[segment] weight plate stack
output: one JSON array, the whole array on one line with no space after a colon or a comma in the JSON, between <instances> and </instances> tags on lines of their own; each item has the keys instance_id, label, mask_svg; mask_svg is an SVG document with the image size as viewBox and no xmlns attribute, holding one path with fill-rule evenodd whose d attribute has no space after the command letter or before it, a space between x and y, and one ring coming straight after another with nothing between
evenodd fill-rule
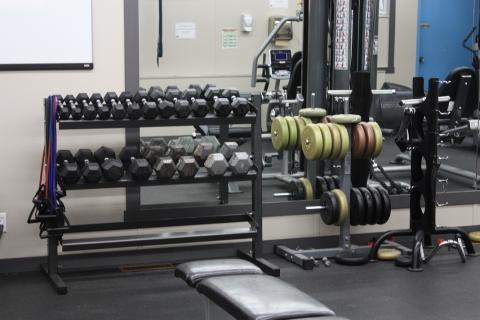
<instances>
[{"instance_id":1,"label":"weight plate stack","mask_svg":"<svg viewBox=\"0 0 480 320\"><path fill-rule=\"evenodd\" d=\"M339 124L356 124L360 122L361 122L361 117L360 115L352 114L341 114L337 115L334 115L329 117L330 122L336 123Z\"/></svg>"},{"instance_id":2,"label":"weight plate stack","mask_svg":"<svg viewBox=\"0 0 480 320\"><path fill-rule=\"evenodd\" d=\"M323 222L327 225L332 225L338 221L340 213L339 210L339 204L336 196L332 191L324 192L320 198L320 205L325 207L325 209L321 211L321 217Z\"/></svg>"},{"instance_id":3,"label":"weight plate stack","mask_svg":"<svg viewBox=\"0 0 480 320\"><path fill-rule=\"evenodd\" d=\"M346 156L347 154L350 150L350 141L348 132L347 128L343 125L339 124L333 124L338 128L340 135L340 140L341 138L340 145L341 145L340 150L338 157L338 159L343 160Z\"/></svg>"},{"instance_id":4,"label":"weight plate stack","mask_svg":"<svg viewBox=\"0 0 480 320\"><path fill-rule=\"evenodd\" d=\"M363 225L367 225L369 222L374 220L375 214L374 210L375 210L373 201L373 197L370 191L365 187L358 188L362 194L364 200L365 210L365 214L364 218L360 224Z\"/></svg>"},{"instance_id":5,"label":"weight plate stack","mask_svg":"<svg viewBox=\"0 0 480 320\"><path fill-rule=\"evenodd\" d=\"M306 159L311 161L316 160L320 158L323 152L323 138L322 133L318 125L312 123L307 125L302 133L302 149Z\"/></svg>"},{"instance_id":6,"label":"weight plate stack","mask_svg":"<svg viewBox=\"0 0 480 320\"><path fill-rule=\"evenodd\" d=\"M361 191L357 188L352 188L351 190L350 207L350 224L353 226L357 226L361 224L365 219L365 210L366 210L365 206L365 202Z\"/></svg>"},{"instance_id":7,"label":"weight plate stack","mask_svg":"<svg viewBox=\"0 0 480 320\"><path fill-rule=\"evenodd\" d=\"M323 140L323 149L321 154L320 157L321 160L325 160L330 158L332 151L332 144L333 146L332 136L330 130L327 126L326 124L320 123L321 124L317 124L321 131L322 136Z\"/></svg>"},{"instance_id":8,"label":"weight plate stack","mask_svg":"<svg viewBox=\"0 0 480 320\"><path fill-rule=\"evenodd\" d=\"M372 195L373 202L374 212L372 219L367 223L371 225L379 224L380 221L382 217L384 209L383 206L383 200L381 195L377 188L369 187L368 188L369 190Z\"/></svg>"},{"instance_id":9,"label":"weight plate stack","mask_svg":"<svg viewBox=\"0 0 480 320\"><path fill-rule=\"evenodd\" d=\"M331 154L329 158L332 159L338 159L339 156L342 150L341 150L342 145L341 140L340 131L336 125L331 123L326 123L328 124L324 124L329 128L332 138L332 150Z\"/></svg>"},{"instance_id":10,"label":"weight plate stack","mask_svg":"<svg viewBox=\"0 0 480 320\"><path fill-rule=\"evenodd\" d=\"M292 117L287 116L285 119L287 123L288 126L289 136L287 147L288 150L292 150L296 148L297 142L297 138L298 134L297 125L295 119Z\"/></svg>"},{"instance_id":11,"label":"weight plate stack","mask_svg":"<svg viewBox=\"0 0 480 320\"><path fill-rule=\"evenodd\" d=\"M301 117L312 118L316 119L317 118L321 118L326 116L327 115L327 111L325 109L319 108L302 108L304 109L300 109L299 114Z\"/></svg>"}]
</instances>

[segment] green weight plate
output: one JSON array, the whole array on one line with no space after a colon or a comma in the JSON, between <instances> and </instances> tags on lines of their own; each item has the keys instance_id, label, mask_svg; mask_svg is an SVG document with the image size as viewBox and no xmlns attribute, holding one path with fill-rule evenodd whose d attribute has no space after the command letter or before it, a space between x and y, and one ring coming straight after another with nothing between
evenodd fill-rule
<instances>
[{"instance_id":1,"label":"green weight plate","mask_svg":"<svg viewBox=\"0 0 480 320\"><path fill-rule=\"evenodd\" d=\"M374 158L377 158L381 153L383 149L383 134L381 129L378 123L376 122L369 122L368 124L371 126L374 131L375 135L375 141Z\"/></svg>"},{"instance_id":2,"label":"green weight plate","mask_svg":"<svg viewBox=\"0 0 480 320\"><path fill-rule=\"evenodd\" d=\"M382 217L382 215L384 210L383 205L383 201L382 197L380 193L376 188L370 187L368 188L372 195L373 199L374 209L375 213L371 221L369 221L369 224L372 225L378 224Z\"/></svg>"},{"instance_id":3,"label":"green weight plate","mask_svg":"<svg viewBox=\"0 0 480 320\"><path fill-rule=\"evenodd\" d=\"M333 225L339 218L339 205L336 197L334 193L330 191L324 193L323 194L320 198L320 205L325 207L326 209L321 211L321 217L323 222L327 225Z\"/></svg>"},{"instance_id":4,"label":"green weight plate","mask_svg":"<svg viewBox=\"0 0 480 320\"><path fill-rule=\"evenodd\" d=\"M311 119L310 118L302 117L300 118L304 121L305 125L305 126L309 124L313 123Z\"/></svg>"},{"instance_id":5,"label":"green weight plate","mask_svg":"<svg viewBox=\"0 0 480 320\"><path fill-rule=\"evenodd\" d=\"M295 116L294 119L296 123L297 131L297 139L296 148L299 150L301 150L302 146L302 139L301 141L303 131L306 126L304 119L298 116Z\"/></svg>"},{"instance_id":6,"label":"green weight plate","mask_svg":"<svg viewBox=\"0 0 480 320\"><path fill-rule=\"evenodd\" d=\"M346 127L342 125L338 124L335 124L339 130L340 135L341 139L341 150L338 156L338 159L343 160L346 156L347 154L350 150L350 141L348 131Z\"/></svg>"},{"instance_id":7,"label":"green weight plate","mask_svg":"<svg viewBox=\"0 0 480 320\"><path fill-rule=\"evenodd\" d=\"M340 132L338 128L335 124L330 123L326 123L328 124L325 124L329 129L331 133L332 139L332 150L331 154L329 158L332 159L338 159L338 157L341 152L341 139Z\"/></svg>"},{"instance_id":8,"label":"green weight plate","mask_svg":"<svg viewBox=\"0 0 480 320\"><path fill-rule=\"evenodd\" d=\"M377 253L377 258L380 260L387 261L391 261L395 260L400 257L402 253L399 250L395 249L379 249Z\"/></svg>"},{"instance_id":9,"label":"green weight plate","mask_svg":"<svg viewBox=\"0 0 480 320\"><path fill-rule=\"evenodd\" d=\"M471 241L478 243L480 242L480 232L476 231L478 232L473 232L469 233L469 237Z\"/></svg>"},{"instance_id":10,"label":"green weight plate","mask_svg":"<svg viewBox=\"0 0 480 320\"><path fill-rule=\"evenodd\" d=\"M272 144L274 148L278 151L284 150L288 147L289 143L289 130L287 122L284 117L276 117L273 121L271 126Z\"/></svg>"},{"instance_id":11,"label":"green weight plate","mask_svg":"<svg viewBox=\"0 0 480 320\"><path fill-rule=\"evenodd\" d=\"M305 195L304 200L310 201L313 200L313 190L312 186L310 182L307 178L303 177L298 180L302 183L302 184L305 191Z\"/></svg>"},{"instance_id":12,"label":"green weight plate","mask_svg":"<svg viewBox=\"0 0 480 320\"><path fill-rule=\"evenodd\" d=\"M335 182L333 178L329 176L324 176L325 181L326 180L328 187L329 191L331 191L338 188L335 184Z\"/></svg>"},{"instance_id":13,"label":"green weight plate","mask_svg":"<svg viewBox=\"0 0 480 320\"><path fill-rule=\"evenodd\" d=\"M332 153L332 136L330 130L327 126L326 124L320 123L318 124L317 124L321 131L323 140L323 150L320 159L323 160L329 159Z\"/></svg>"},{"instance_id":14,"label":"green weight plate","mask_svg":"<svg viewBox=\"0 0 480 320\"><path fill-rule=\"evenodd\" d=\"M356 124L360 122L361 122L361 117L360 115L350 114L338 114L340 115L336 115L330 116L330 121L334 123L341 124Z\"/></svg>"},{"instance_id":15,"label":"green weight plate","mask_svg":"<svg viewBox=\"0 0 480 320\"><path fill-rule=\"evenodd\" d=\"M292 150L296 148L298 137L297 139L298 134L297 125L295 119L292 117L287 116L285 119L287 123L289 131L289 141L287 149Z\"/></svg>"},{"instance_id":16,"label":"green weight plate","mask_svg":"<svg viewBox=\"0 0 480 320\"><path fill-rule=\"evenodd\" d=\"M306 159L311 161L319 159L322 153L323 149L323 140L321 131L319 127L315 124L310 124L305 127L302 133L302 150L304 154Z\"/></svg>"},{"instance_id":17,"label":"green weight plate","mask_svg":"<svg viewBox=\"0 0 480 320\"><path fill-rule=\"evenodd\" d=\"M318 176L316 177L317 187L317 191L318 197L316 198L320 198L322 194L328 191L330 191L328 184L325 178L326 177Z\"/></svg>"},{"instance_id":18,"label":"green weight plate","mask_svg":"<svg viewBox=\"0 0 480 320\"><path fill-rule=\"evenodd\" d=\"M357 226L361 224L364 219L365 213L365 204L363 196L361 192L358 188L352 188L351 190L350 205L350 224L353 226Z\"/></svg>"},{"instance_id":19,"label":"green weight plate","mask_svg":"<svg viewBox=\"0 0 480 320\"><path fill-rule=\"evenodd\" d=\"M338 219L335 223L335 225L339 226L343 224L348 218L348 215L349 211L347 198L345 194L342 190L338 189L331 190L333 194L334 193L337 199L337 201L339 205L339 215Z\"/></svg>"},{"instance_id":20,"label":"green weight plate","mask_svg":"<svg viewBox=\"0 0 480 320\"><path fill-rule=\"evenodd\" d=\"M365 207L365 215L361 225L367 225L370 221L374 220L375 214L375 210L373 201L373 197L371 193L367 188L363 187L359 188L361 192L364 199Z\"/></svg>"},{"instance_id":21,"label":"green weight plate","mask_svg":"<svg viewBox=\"0 0 480 320\"><path fill-rule=\"evenodd\" d=\"M383 203L383 208L382 216L379 222L382 225L388 222L391 214L391 204L390 197L387 191L383 188L377 188L380 193L382 197Z\"/></svg>"},{"instance_id":22,"label":"green weight plate","mask_svg":"<svg viewBox=\"0 0 480 320\"><path fill-rule=\"evenodd\" d=\"M300 116L310 118L321 118L327 115L327 111L325 109L319 108L303 108L305 109L300 109L299 114Z\"/></svg>"}]
</instances>

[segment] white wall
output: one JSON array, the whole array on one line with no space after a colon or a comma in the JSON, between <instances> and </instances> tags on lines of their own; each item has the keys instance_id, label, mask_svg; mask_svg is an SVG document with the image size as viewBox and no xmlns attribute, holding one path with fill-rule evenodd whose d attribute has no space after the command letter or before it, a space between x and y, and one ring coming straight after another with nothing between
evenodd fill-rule
<instances>
[{"instance_id":1,"label":"white wall","mask_svg":"<svg viewBox=\"0 0 480 320\"><path fill-rule=\"evenodd\" d=\"M104 92L108 90L122 91L124 84L124 63L123 0L93 0L94 71L84 71L0 72L0 86L3 97L0 120L0 135L2 143L2 156L0 162L0 212L8 212L8 231L0 240L0 258L7 258L43 255L45 246L38 238L38 225L27 225L26 220L32 205L31 200L38 184L40 159L43 143L43 98L53 94L75 94L83 90L90 94L95 91ZM91 192L77 193L67 200L69 210L74 218L84 215L98 216L102 219L118 218L113 214L119 214L124 206L124 191L114 190L98 192L94 197ZM123 141L122 131L77 132L61 133L59 140L60 145L68 146L91 145L96 148L100 143L119 144ZM92 202L95 206L89 207Z\"/></svg>"}]
</instances>

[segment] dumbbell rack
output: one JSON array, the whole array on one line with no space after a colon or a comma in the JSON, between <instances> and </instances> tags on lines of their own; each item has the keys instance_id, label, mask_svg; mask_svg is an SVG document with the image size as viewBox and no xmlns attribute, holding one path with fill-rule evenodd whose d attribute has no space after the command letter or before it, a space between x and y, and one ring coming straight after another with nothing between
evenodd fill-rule
<instances>
[{"instance_id":1,"label":"dumbbell rack","mask_svg":"<svg viewBox=\"0 0 480 320\"><path fill-rule=\"evenodd\" d=\"M146 120L58 120L58 130L75 130L127 128L219 125L223 132L222 137L228 140L228 128L230 124L243 124L251 126L251 152L254 164L253 168L246 176L235 176L229 173L221 177L211 177L201 171L193 178L183 179L159 180L154 177L145 182L134 181L127 176L116 182L101 181L95 184L79 183L64 187L65 191L107 188L139 188L143 186L150 186L207 183L218 183L225 187L229 181L252 181L251 199L251 210L245 213L244 206L220 205L213 207L200 207L172 208L170 215L158 215L147 218L139 212L139 217L135 219L135 212L125 212L124 222L70 225L60 216L50 222L46 231L48 242L48 265L42 265L42 269L56 290L58 294L67 294L67 286L59 274L70 271L59 267L58 245L61 245L64 252L144 246L204 242L228 240L251 239L251 250L247 252L237 251L237 255L256 264L267 273L278 276L279 269L262 258L262 178L261 121L261 117L252 112L245 117L230 117L220 118L210 114L203 118L190 117L181 119L174 117L168 119ZM197 225L237 223L246 221L250 227L240 228L228 228L208 231L202 230L145 235L76 239L63 239L64 234L88 233L92 232L180 226L193 226ZM260 110L262 96L255 94L251 96L251 101L256 110ZM45 115L47 118L49 100L45 99Z\"/></svg>"}]
</instances>

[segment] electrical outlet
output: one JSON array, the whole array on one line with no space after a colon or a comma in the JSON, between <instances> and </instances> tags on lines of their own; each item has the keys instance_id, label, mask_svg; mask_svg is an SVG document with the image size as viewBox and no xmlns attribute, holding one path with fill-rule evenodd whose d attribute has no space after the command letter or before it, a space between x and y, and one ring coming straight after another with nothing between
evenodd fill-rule
<instances>
[{"instance_id":1,"label":"electrical outlet","mask_svg":"<svg viewBox=\"0 0 480 320\"><path fill-rule=\"evenodd\" d=\"M3 232L6 232L7 230L7 213L3 212L0 212L0 225L3 225Z\"/></svg>"}]
</instances>

